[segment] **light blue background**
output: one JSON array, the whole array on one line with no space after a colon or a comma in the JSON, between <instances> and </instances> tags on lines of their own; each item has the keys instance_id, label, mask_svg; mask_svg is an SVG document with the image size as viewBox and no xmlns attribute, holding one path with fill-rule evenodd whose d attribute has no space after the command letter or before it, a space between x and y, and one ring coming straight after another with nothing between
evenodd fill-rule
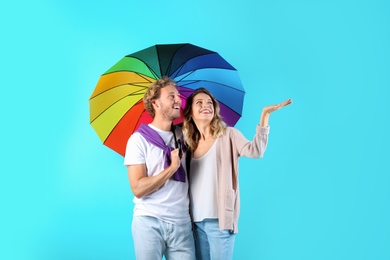
<instances>
[{"instance_id":1,"label":"light blue background","mask_svg":"<svg viewBox=\"0 0 390 260\"><path fill-rule=\"evenodd\" d=\"M295 104L272 114L269 146L263 159L256 160L244 158L240 160L240 178L242 201L240 232L236 238L235 259L289 260L337 260L390 259L390 207L389 146L390 28L390 3L384 0L328 1L247 0L147 1L91 1L57 0L27 1L3 1L0 6L1 42L1 165L0 258L16 260L77 259L134 259L131 234L132 196L122 158L101 144L89 123L88 100L101 74L125 55L158 43L190 43L217 51L239 70L246 92L243 116L237 125L247 138L252 138L263 106L292 98Z\"/></svg>"}]
</instances>

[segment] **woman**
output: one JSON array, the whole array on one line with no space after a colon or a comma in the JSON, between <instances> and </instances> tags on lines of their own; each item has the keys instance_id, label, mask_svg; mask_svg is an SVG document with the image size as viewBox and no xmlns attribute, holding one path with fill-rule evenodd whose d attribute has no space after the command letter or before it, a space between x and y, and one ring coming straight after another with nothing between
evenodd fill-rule
<instances>
[{"instance_id":1,"label":"woman","mask_svg":"<svg viewBox=\"0 0 390 260\"><path fill-rule=\"evenodd\" d=\"M240 207L240 202L238 180L238 158L242 156L257 158L262 157L267 145L269 129L268 124L270 113L292 103L291 98L279 104L264 107L260 119L260 123L256 128L256 133L253 141L249 141L235 128L226 126L219 113L220 109L217 101L207 89L201 88L195 91L187 100L184 112L183 132L189 152L189 169L191 210L194 223L194 230L197 259L232 259L235 235L238 231L237 227Z\"/></svg>"}]
</instances>

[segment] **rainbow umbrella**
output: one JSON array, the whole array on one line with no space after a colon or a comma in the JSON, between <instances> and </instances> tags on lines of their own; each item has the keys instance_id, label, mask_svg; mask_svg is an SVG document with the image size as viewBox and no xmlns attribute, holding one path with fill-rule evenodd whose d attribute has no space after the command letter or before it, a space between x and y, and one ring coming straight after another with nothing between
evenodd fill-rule
<instances>
[{"instance_id":1,"label":"rainbow umbrella","mask_svg":"<svg viewBox=\"0 0 390 260\"><path fill-rule=\"evenodd\" d=\"M177 44L155 45L124 57L101 76L89 100L90 108L90 123L103 143L110 148L122 155L125 154L126 144L128 139L141 123L151 123L153 118L145 111L142 99L149 85L157 79L163 76L167 76L176 81L182 100L182 107L184 108L187 97L197 88L203 87L209 90L219 102L221 109L221 114L226 123L230 126L234 126L241 116L245 92L236 69L225 60L216 52L186 43L188 44ZM182 123L182 117L173 122L177 124Z\"/></svg>"}]
</instances>

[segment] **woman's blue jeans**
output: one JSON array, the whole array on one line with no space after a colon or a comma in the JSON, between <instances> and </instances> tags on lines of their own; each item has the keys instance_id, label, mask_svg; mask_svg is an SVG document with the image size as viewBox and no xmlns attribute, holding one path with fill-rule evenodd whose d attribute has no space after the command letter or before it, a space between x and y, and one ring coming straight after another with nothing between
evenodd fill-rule
<instances>
[{"instance_id":1,"label":"woman's blue jeans","mask_svg":"<svg viewBox=\"0 0 390 260\"><path fill-rule=\"evenodd\" d=\"M235 238L235 234L228 230L219 230L218 219L206 219L202 221L194 223L194 230L195 240L196 256L197 260L229 260L233 258L233 254Z\"/></svg>"}]
</instances>

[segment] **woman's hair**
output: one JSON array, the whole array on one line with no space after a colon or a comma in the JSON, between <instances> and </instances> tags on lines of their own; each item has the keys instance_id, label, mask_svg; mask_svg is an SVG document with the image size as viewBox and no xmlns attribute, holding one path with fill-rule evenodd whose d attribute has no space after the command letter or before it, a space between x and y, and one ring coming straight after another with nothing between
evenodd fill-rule
<instances>
[{"instance_id":1,"label":"woman's hair","mask_svg":"<svg viewBox=\"0 0 390 260\"><path fill-rule=\"evenodd\" d=\"M192 106L195 96L200 93L203 93L209 96L213 102L214 114L213 118L210 123L210 132L213 137L216 138L224 134L226 127L227 127L220 114L220 108L218 102L207 89L203 88L198 88L188 97L186 103L183 114L184 114L183 125L183 132L185 141L190 151L195 151L198 145L199 140L201 136L199 131L192 117Z\"/></svg>"},{"instance_id":2,"label":"woman's hair","mask_svg":"<svg viewBox=\"0 0 390 260\"><path fill-rule=\"evenodd\" d=\"M145 109L154 119L155 115L155 111L152 104L152 101L159 98L160 97L161 89L167 86L171 85L176 87L176 83L171 79L166 76L165 76L151 84L148 88L145 94L144 93L143 101Z\"/></svg>"}]
</instances>

